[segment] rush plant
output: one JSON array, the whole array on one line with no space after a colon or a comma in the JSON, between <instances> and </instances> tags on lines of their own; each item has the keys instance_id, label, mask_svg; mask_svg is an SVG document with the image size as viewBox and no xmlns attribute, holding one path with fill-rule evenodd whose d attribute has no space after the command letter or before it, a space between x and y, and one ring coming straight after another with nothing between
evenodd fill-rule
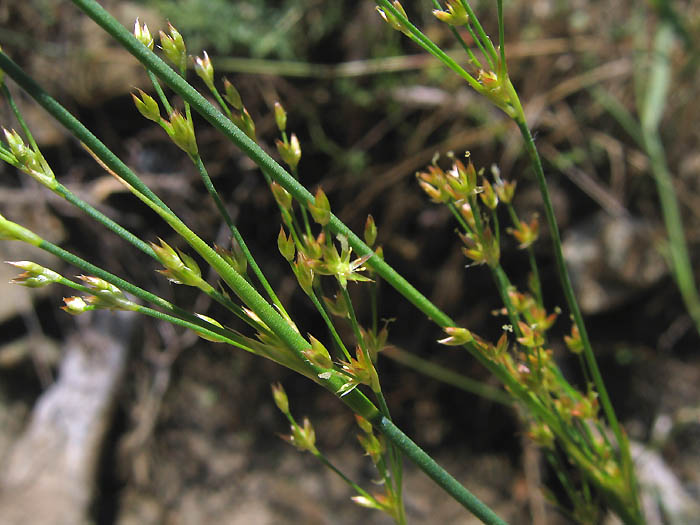
<instances>
[{"instance_id":1,"label":"rush plant","mask_svg":"<svg viewBox=\"0 0 700 525\"><path fill-rule=\"evenodd\" d=\"M144 65L154 86L155 98L139 89L132 96L137 110L165 132L192 162L231 233L232 249L213 246L196 234L137 175L6 55L0 53L0 70L40 104L84 145L97 162L155 212L218 277L219 283L208 283L193 255L174 249L163 241L146 243L79 198L56 179L3 82L1 90L14 112L22 132L6 129L0 158L70 202L162 266L160 273L174 283L198 288L243 322L244 329L232 329L230 319L216 319L186 310L68 252L0 215L0 238L25 242L59 257L86 273L74 281L27 260L11 263L25 271L13 282L33 287L59 283L81 294L66 299L64 309L72 315L95 309L131 310L192 329L205 339L233 346L276 362L304 376L336 395L355 415L360 431L358 441L380 473L382 492L372 494L352 481L316 447L314 428L309 420L296 421L282 386L273 386L274 401L292 428L287 440L299 449L311 453L349 483L358 504L386 512L398 523L406 523L401 467L405 457L417 465L456 500L487 524L505 522L420 448L393 423L383 392L379 363L388 335L388 327L381 324L375 307L368 326L360 325L348 286L363 287L376 306L377 281L384 280L444 331L440 344L462 348L502 382L509 403L517 406L529 428L529 434L554 468L567 497L561 508L580 523L597 523L606 507L630 524L643 523L629 444L608 396L564 262L560 236L542 167L518 94L509 77L505 45L502 2L498 0L498 33L495 45L467 1L433 2L435 18L449 25L467 55L463 66L449 56L409 20L399 1L377 0L377 9L386 22L435 57L511 119L519 130L542 196L555 262L573 326L565 344L578 358L586 382L582 391L567 380L553 358L547 332L561 312L546 308L533 249L540 228L537 218L521 218L513 205L517 184L503 179L497 169L481 170L468 158L452 156L445 168L437 160L417 174L418 184L433 202L448 208L456 223L465 256L472 265L485 265L492 274L508 320L499 339L492 342L478 334L478 327L460 327L392 268L375 245L378 230L370 215L361 238L333 215L331 204L321 188L313 195L300 183L301 146L296 134L288 132L286 110L278 103L273 110L280 138L276 142L281 165L258 146L255 123L235 87L226 79L217 85L213 65L205 51L201 57L189 58L183 36L172 26L157 36L166 62L154 52L154 38L148 28L137 21L131 33L93 0L72 1ZM277 203L282 221L276 246L327 327L330 336L302 334L256 261L213 184L198 148L193 110L239 147L260 169ZM506 233L516 239L530 265L531 277L525 287L514 284L500 263L501 239ZM218 108L186 81L190 61ZM341 338L337 323L348 323L354 337ZM498 210L505 209L511 225L500 225ZM475 47L461 38L466 30Z\"/></svg>"}]
</instances>

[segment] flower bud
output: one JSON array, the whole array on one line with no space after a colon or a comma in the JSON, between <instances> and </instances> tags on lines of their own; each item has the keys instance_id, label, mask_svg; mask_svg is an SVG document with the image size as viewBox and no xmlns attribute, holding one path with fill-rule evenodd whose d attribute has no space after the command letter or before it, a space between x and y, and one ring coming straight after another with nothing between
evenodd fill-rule
<instances>
[{"instance_id":1,"label":"flower bud","mask_svg":"<svg viewBox=\"0 0 700 525\"><path fill-rule=\"evenodd\" d=\"M179 147L189 155L194 156L198 155L198 149L192 122L182 115L179 111L175 110L170 116L170 121L166 129L172 141Z\"/></svg>"},{"instance_id":2,"label":"flower bud","mask_svg":"<svg viewBox=\"0 0 700 525\"><path fill-rule=\"evenodd\" d=\"M296 261L292 264L292 268L301 288L307 295L311 295L313 291L313 287L314 273L309 263L310 261L300 252L298 252Z\"/></svg>"},{"instance_id":3,"label":"flower bud","mask_svg":"<svg viewBox=\"0 0 700 525\"><path fill-rule=\"evenodd\" d=\"M349 313L347 305L342 295L336 295L334 300L330 298L324 296L323 299L326 306L332 315L345 319L349 319Z\"/></svg>"},{"instance_id":4,"label":"flower bud","mask_svg":"<svg viewBox=\"0 0 700 525\"><path fill-rule=\"evenodd\" d=\"M468 329L459 327L445 327L444 330L448 337L437 341L438 343L450 346L460 346L468 343L473 340L473 336Z\"/></svg>"},{"instance_id":5,"label":"flower bud","mask_svg":"<svg viewBox=\"0 0 700 525\"><path fill-rule=\"evenodd\" d=\"M42 287L50 284L58 282L62 279L61 275L36 263L29 261L5 261L9 264L26 271L10 281L10 284L16 284L32 288Z\"/></svg>"},{"instance_id":6,"label":"flower bud","mask_svg":"<svg viewBox=\"0 0 700 525\"><path fill-rule=\"evenodd\" d=\"M484 179L482 185L482 191L479 195L482 201L489 209L493 210L497 207L498 203L498 198L492 186L488 180Z\"/></svg>"},{"instance_id":7,"label":"flower bud","mask_svg":"<svg viewBox=\"0 0 700 525\"><path fill-rule=\"evenodd\" d=\"M232 83L226 78L223 79L225 93L224 98L232 107L240 111L243 107L242 101L239 93Z\"/></svg>"},{"instance_id":8,"label":"flower bud","mask_svg":"<svg viewBox=\"0 0 700 525\"><path fill-rule=\"evenodd\" d=\"M544 343L544 338L543 334L523 321L518 321L518 327L522 336L517 339L520 344L529 348L534 348L542 346Z\"/></svg>"},{"instance_id":9,"label":"flower bud","mask_svg":"<svg viewBox=\"0 0 700 525\"><path fill-rule=\"evenodd\" d=\"M292 434L289 440L296 448L302 451L308 451L314 453L317 451L315 444L315 431L309 419L304 417L303 426L302 428L295 423L292 428Z\"/></svg>"},{"instance_id":10,"label":"flower bud","mask_svg":"<svg viewBox=\"0 0 700 525\"><path fill-rule=\"evenodd\" d=\"M296 248L294 241L291 234L288 236L286 235L283 227L280 227L280 230L277 241L279 251L288 262L292 262L295 256Z\"/></svg>"},{"instance_id":11,"label":"flower bud","mask_svg":"<svg viewBox=\"0 0 700 525\"><path fill-rule=\"evenodd\" d=\"M355 414L355 418L358 425L363 431L364 432L368 434L372 433L373 429L372 425L368 420L361 416L357 414Z\"/></svg>"},{"instance_id":12,"label":"flower bud","mask_svg":"<svg viewBox=\"0 0 700 525\"><path fill-rule=\"evenodd\" d=\"M161 119L159 106L156 100L138 88L139 96L133 93L131 95L137 109L141 114L143 116L149 120L159 123Z\"/></svg>"},{"instance_id":13,"label":"flower bud","mask_svg":"<svg viewBox=\"0 0 700 525\"><path fill-rule=\"evenodd\" d=\"M566 345L571 352L575 354L579 354L583 352L584 348L583 342L577 325L573 324L571 330L571 336L565 335L564 340Z\"/></svg>"},{"instance_id":14,"label":"flower bud","mask_svg":"<svg viewBox=\"0 0 700 525\"><path fill-rule=\"evenodd\" d=\"M297 167L301 157L301 150L299 141L296 135L292 134L288 143L277 140L276 144L278 152L283 161L289 166L293 172Z\"/></svg>"},{"instance_id":15,"label":"flower bud","mask_svg":"<svg viewBox=\"0 0 700 525\"><path fill-rule=\"evenodd\" d=\"M206 51L203 51L203 57L195 57L194 64L195 73L202 79L210 91L215 92L214 79L214 69L210 59Z\"/></svg>"},{"instance_id":16,"label":"flower bud","mask_svg":"<svg viewBox=\"0 0 700 525\"><path fill-rule=\"evenodd\" d=\"M447 5L448 11L437 10L433 10L433 15L441 21L452 26L457 26L468 25L469 21L469 17L463 5L460 0L447 0Z\"/></svg>"},{"instance_id":17,"label":"flower bud","mask_svg":"<svg viewBox=\"0 0 700 525\"><path fill-rule=\"evenodd\" d=\"M154 44L154 40L145 22L141 27L138 17L135 22L133 34L141 43L149 49L153 51Z\"/></svg>"},{"instance_id":18,"label":"flower bud","mask_svg":"<svg viewBox=\"0 0 700 525\"><path fill-rule=\"evenodd\" d=\"M330 220L330 204L326 195L320 187L316 193L314 203L308 205L308 208L314 220L323 227L328 224Z\"/></svg>"},{"instance_id":19,"label":"flower bud","mask_svg":"<svg viewBox=\"0 0 700 525\"><path fill-rule=\"evenodd\" d=\"M9 161L13 165L26 173L43 178L45 170L42 164L42 159L41 154L25 144L22 138L16 130L9 131L3 127L4 135L11 152L16 162ZM53 180L53 172L50 175Z\"/></svg>"},{"instance_id":20,"label":"flower bud","mask_svg":"<svg viewBox=\"0 0 700 525\"><path fill-rule=\"evenodd\" d=\"M380 7L376 8L382 19L394 29L400 31L410 37L411 33L401 20L398 18L391 12ZM406 12L398 0L394 0L392 4L397 11L405 18L407 18Z\"/></svg>"},{"instance_id":21,"label":"flower bud","mask_svg":"<svg viewBox=\"0 0 700 525\"><path fill-rule=\"evenodd\" d=\"M373 433L369 433L356 436L359 442L365 452L376 466L382 459L382 455L385 451L385 448L381 440L376 437Z\"/></svg>"},{"instance_id":22,"label":"flower bud","mask_svg":"<svg viewBox=\"0 0 700 525\"><path fill-rule=\"evenodd\" d=\"M184 41L180 33L169 22L170 37L162 31L159 32L161 44L161 46L166 56L180 71L185 71L187 62L186 47Z\"/></svg>"},{"instance_id":23,"label":"flower bud","mask_svg":"<svg viewBox=\"0 0 700 525\"><path fill-rule=\"evenodd\" d=\"M377 235L377 228L374 220L371 214L367 217L364 229L364 239L366 243L370 247L372 247L376 241Z\"/></svg>"},{"instance_id":24,"label":"flower bud","mask_svg":"<svg viewBox=\"0 0 700 525\"><path fill-rule=\"evenodd\" d=\"M243 108L241 112L240 121L240 128L251 140L256 141L255 128L255 124L251 116L246 108Z\"/></svg>"},{"instance_id":25,"label":"flower bud","mask_svg":"<svg viewBox=\"0 0 700 525\"><path fill-rule=\"evenodd\" d=\"M248 262L244 253L235 238L231 238L231 251L221 247L214 245L215 251L238 273L242 275L246 274L247 270L247 264Z\"/></svg>"},{"instance_id":26,"label":"flower bud","mask_svg":"<svg viewBox=\"0 0 700 525\"><path fill-rule=\"evenodd\" d=\"M501 201L507 204L512 202L517 184L517 181L511 181L509 182L501 180L497 180L496 184L494 186L496 193Z\"/></svg>"},{"instance_id":27,"label":"flower bud","mask_svg":"<svg viewBox=\"0 0 700 525\"><path fill-rule=\"evenodd\" d=\"M277 182L273 181L270 185L270 188L276 201L282 210L291 211L292 207L292 198L291 194Z\"/></svg>"},{"instance_id":28,"label":"flower bud","mask_svg":"<svg viewBox=\"0 0 700 525\"><path fill-rule=\"evenodd\" d=\"M60 308L72 315L78 315L91 310L95 309L95 307L88 305L81 297L75 296L64 298L63 299L65 306Z\"/></svg>"},{"instance_id":29,"label":"flower bud","mask_svg":"<svg viewBox=\"0 0 700 525\"><path fill-rule=\"evenodd\" d=\"M277 383L271 385L272 392L274 401L278 409L285 415L289 414L289 405L288 398L284 389L281 383Z\"/></svg>"},{"instance_id":30,"label":"flower bud","mask_svg":"<svg viewBox=\"0 0 700 525\"><path fill-rule=\"evenodd\" d=\"M507 231L517 239L519 243L519 248L523 249L529 247L537 240L539 233L539 222L536 213L532 218L529 224L521 221L516 228L508 228Z\"/></svg>"},{"instance_id":31,"label":"flower bud","mask_svg":"<svg viewBox=\"0 0 700 525\"><path fill-rule=\"evenodd\" d=\"M274 107L275 120L279 131L283 133L286 129L287 118L287 114L283 107L279 102L275 102Z\"/></svg>"},{"instance_id":32,"label":"flower bud","mask_svg":"<svg viewBox=\"0 0 700 525\"><path fill-rule=\"evenodd\" d=\"M199 288L205 291L210 290L211 286L201 277L201 271L195 260L191 257L179 250L177 252L160 238L160 246L150 242L151 249L153 249L158 259L166 269L157 271L165 276L172 282L176 284L182 284Z\"/></svg>"},{"instance_id":33,"label":"flower bud","mask_svg":"<svg viewBox=\"0 0 700 525\"><path fill-rule=\"evenodd\" d=\"M309 339L311 343L311 348L303 351L304 356L315 366L325 369L330 369L333 367L333 363L329 353L323 344L310 334L309 335Z\"/></svg>"}]
</instances>

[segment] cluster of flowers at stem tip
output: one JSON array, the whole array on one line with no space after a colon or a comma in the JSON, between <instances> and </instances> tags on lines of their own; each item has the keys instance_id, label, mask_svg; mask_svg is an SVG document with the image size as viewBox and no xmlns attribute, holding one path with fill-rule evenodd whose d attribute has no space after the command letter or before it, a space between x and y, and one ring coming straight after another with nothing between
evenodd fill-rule
<instances>
[{"instance_id":1,"label":"cluster of flowers at stem tip","mask_svg":"<svg viewBox=\"0 0 700 525\"><path fill-rule=\"evenodd\" d=\"M327 227L330 221L331 212L329 200L323 190L319 188L312 203L308 204L308 211L315 222L322 227L320 233L315 236L307 232L297 231L291 195L276 182L271 182L271 190L281 211L283 224L278 235L278 247L281 254L289 262L302 289L307 295L312 293L314 282L317 275L334 276L342 288L346 288L348 281L370 281L371 279L361 273L366 269L364 264L371 257L372 253L354 259L346 236L340 235L335 236L336 243ZM374 242L376 238L376 227L372 219L368 219L365 237ZM285 225L290 233L285 232Z\"/></svg>"},{"instance_id":2,"label":"cluster of flowers at stem tip","mask_svg":"<svg viewBox=\"0 0 700 525\"><path fill-rule=\"evenodd\" d=\"M222 96L215 84L214 68L211 60L205 50L202 57L188 57L184 38L177 29L169 23L167 32L159 31L160 46L166 58L174 65L181 75L186 76L188 62L192 62L195 73L200 77L232 122L248 136L255 141L255 124L247 109L243 105L240 95L229 79L223 78L224 91ZM166 107L168 115L167 119L162 117L159 102L139 88L132 96L136 108L144 117L160 125L175 144L192 157L197 157L198 150L193 123L187 107L184 116L179 109L172 109L171 104L166 100L161 101ZM146 24L141 25L137 18L134 28L134 36L145 46L153 50L154 40ZM230 106L234 109L235 113L231 111Z\"/></svg>"},{"instance_id":3,"label":"cluster of flowers at stem tip","mask_svg":"<svg viewBox=\"0 0 700 525\"><path fill-rule=\"evenodd\" d=\"M319 378L327 380L334 376L340 377L344 382L336 393L341 397L346 395L362 384L370 387L375 392L381 391L378 375L374 363L377 352L364 351L360 345L356 346L355 358L350 357L346 360L341 360L334 363L326 347L317 339L313 335L309 334L311 346L303 352L304 357L312 364L317 367L326 370L318 375ZM387 335L383 335L382 349Z\"/></svg>"},{"instance_id":4,"label":"cluster of flowers at stem tip","mask_svg":"<svg viewBox=\"0 0 700 525\"><path fill-rule=\"evenodd\" d=\"M88 311L97 309L120 310L133 311L139 308L137 304L129 300L119 288L108 282L100 278L93 276L80 275L76 277L81 280L88 287L92 290L93 294L85 296L74 296L63 299L65 304L62 309L70 314L77 315Z\"/></svg>"},{"instance_id":5,"label":"cluster of flowers at stem tip","mask_svg":"<svg viewBox=\"0 0 700 525\"><path fill-rule=\"evenodd\" d=\"M460 222L461 228L459 235L464 244L463 254L475 264L486 264L492 267L498 266L500 257L500 240L491 223L495 221L496 209L501 202L508 207L515 226L507 230L519 241L521 249L529 246L537 239L538 229L536 216L528 223L519 220L511 205L517 183L504 181L496 169L491 170L495 181L490 182L481 168L478 173L470 159L466 165L459 159L454 159L451 169L445 171L438 164L437 156L427 169L416 174L420 186L433 202L447 205Z\"/></svg>"},{"instance_id":6,"label":"cluster of flowers at stem tip","mask_svg":"<svg viewBox=\"0 0 700 525\"><path fill-rule=\"evenodd\" d=\"M514 93L510 86L506 65L500 53L494 47L487 37L481 43L482 50L489 56L489 65L484 65L473 53L469 53L470 73L462 69L460 73L467 79L471 87L487 98L495 105L511 116L515 116L514 107ZM483 40L484 36L472 29L473 13L468 12L464 0L447 0L445 9L434 9L432 12L435 18L456 30L463 28L469 30L470 36L475 39ZM426 45L424 39L418 37L419 31L411 25L405 10L399 0L393 0L391 4L395 12L383 7L376 8L380 15L387 24L394 29L401 32L426 50L432 52Z\"/></svg>"},{"instance_id":7,"label":"cluster of flowers at stem tip","mask_svg":"<svg viewBox=\"0 0 700 525\"><path fill-rule=\"evenodd\" d=\"M41 153L38 147L27 145L19 133L15 130L2 129L7 147L0 143L0 158L21 171L28 174L43 185L51 188L56 185L55 175Z\"/></svg>"},{"instance_id":8,"label":"cluster of flowers at stem tip","mask_svg":"<svg viewBox=\"0 0 700 525\"><path fill-rule=\"evenodd\" d=\"M300 425L291 413L287 394L280 383L271 384L272 395L275 405L290 423L290 433L279 436L302 452L308 452L317 457L323 457L316 445L316 435L314 427L308 417L305 417ZM365 453L382 473L385 469L387 447L383 436L375 433L371 423L360 415L355 414L355 420L361 431L357 436L358 442ZM385 494L370 494L351 483L352 487L359 493L351 499L360 506L380 510L392 516L397 515L399 502L390 487L385 483Z\"/></svg>"},{"instance_id":9,"label":"cluster of flowers at stem tip","mask_svg":"<svg viewBox=\"0 0 700 525\"><path fill-rule=\"evenodd\" d=\"M317 456L319 452L316 446L316 436L315 431L310 421L306 416L304 419L302 425L298 424L290 412L287 394L281 384L278 383L271 386L274 401L277 407L287 418L290 422L291 433L287 435L280 435L280 437L291 444L300 451L307 451Z\"/></svg>"},{"instance_id":10,"label":"cluster of flowers at stem tip","mask_svg":"<svg viewBox=\"0 0 700 525\"><path fill-rule=\"evenodd\" d=\"M201 275L201 271L196 261L190 256L180 250L175 250L163 240L159 239L160 244L149 243L159 261L163 264L164 269L157 271L168 278L172 283L196 287L207 293L212 291L213 287L204 280Z\"/></svg>"},{"instance_id":11,"label":"cluster of flowers at stem tip","mask_svg":"<svg viewBox=\"0 0 700 525\"><path fill-rule=\"evenodd\" d=\"M37 288L57 283L71 285L75 288L91 292L89 295L67 297L63 299L65 304L62 309L70 314L77 315L92 310L100 309L134 311L140 308L137 304L127 298L123 291L114 285L100 278L93 276L82 275L76 276L84 285L76 285L58 273L31 261L8 261L6 263L25 271L11 280L9 284L15 284L31 288Z\"/></svg>"}]
</instances>

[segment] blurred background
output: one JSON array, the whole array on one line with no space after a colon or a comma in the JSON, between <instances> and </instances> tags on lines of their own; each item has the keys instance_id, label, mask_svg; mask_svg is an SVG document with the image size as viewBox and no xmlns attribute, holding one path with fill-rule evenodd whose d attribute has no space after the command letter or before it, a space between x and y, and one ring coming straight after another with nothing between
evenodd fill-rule
<instances>
[{"instance_id":1,"label":"blurred background","mask_svg":"<svg viewBox=\"0 0 700 525\"><path fill-rule=\"evenodd\" d=\"M107 314L72 317L58 309L66 292L56 287L32 290L4 284L18 273L5 264L0 270L0 515L2 523L192 524L225 523L385 524L390 519L352 504L350 490L308 455L302 455L277 437L288 430L270 395L270 382L283 382L294 414L312 418L321 450L369 488L375 473L356 442L353 416L331 395L276 365L154 321ZM676 508L696 508L700 485L700 338L664 259L666 234L648 154L635 138L654 36L662 20L672 22L676 38L668 58L670 89L659 128L665 156L679 200L692 263L700 258L700 78L697 67L700 6L693 2L513 0L504 4L509 67L545 165L571 271L612 401L632 440L653 458L656 476L674 490ZM288 130L297 134L302 144L301 181L312 191L322 185L336 214L357 232L370 212L376 220L386 260L449 315L490 340L500 336L499 298L485 268L467 266L448 211L426 201L413 176L435 156L468 151L477 167L498 166L504 178L519 181L515 204L523 218L540 212L540 201L517 128L455 76L382 21L370 1L104 0L103 5L130 29L138 16L155 34L170 21L183 34L190 54L210 53L218 78L224 75L237 87L255 122L260 145L272 153L277 135L272 107L279 100L288 111ZM188 159L134 109L129 92L150 86L140 65L67 1L28 0L0 4L0 45L145 180L198 234L222 246L229 243L227 233ZM385 393L397 424L510 523L567 523L565 518L545 502L541 486L557 495L556 479L527 440L515 409L432 380L383 357L380 362ZM0 164L0 212L67 249L168 299L217 317L217 307L186 289L169 284L146 258L11 167ZM276 248L279 221L275 204L257 168L219 134L196 119L198 143L211 174L252 251L304 333L325 330ZM174 235L86 155L75 141L8 81L49 163L62 183L147 241L179 242ZM489 386L499 385L467 354L437 345L439 330L385 285L381 288L380 315L390 322L389 345L427 358ZM471 523L475 520L407 464L406 497L410 524ZM447 27L431 17L431 2L403 2L412 22L465 63ZM537 245L547 307L563 306L546 231ZM1 260L33 259L69 276L76 270L42 254L8 242L0 243ZM502 262L514 281L524 287L529 266L514 242L504 241ZM494 2L474 3L486 31L497 31ZM580 381L575 363L557 341L552 346L570 380ZM354 287L359 312L370 308L361 287ZM17 127L5 105L1 106L0 124ZM561 315L553 334L568 333L567 315ZM192 71L190 81L205 90Z\"/></svg>"}]
</instances>

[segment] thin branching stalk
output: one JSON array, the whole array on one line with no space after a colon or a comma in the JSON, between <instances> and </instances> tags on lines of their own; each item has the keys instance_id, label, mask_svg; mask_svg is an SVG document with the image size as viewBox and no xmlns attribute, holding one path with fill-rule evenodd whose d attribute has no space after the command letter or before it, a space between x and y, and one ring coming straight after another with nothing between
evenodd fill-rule
<instances>
[{"instance_id":1,"label":"thin branching stalk","mask_svg":"<svg viewBox=\"0 0 700 525\"><path fill-rule=\"evenodd\" d=\"M74 133L108 167L129 183L197 251L215 268L220 275L262 319L270 329L283 339L299 357L310 344L296 332L252 287L210 248L184 226L159 198L154 194L110 151L79 122L54 100L5 55L0 52L0 67L60 122ZM313 202L313 197L290 175L239 130L180 77L121 26L95 2L87 0L75 0L76 4L93 17L151 70L173 88L195 109L236 143L304 204ZM375 424L405 454L412 458L421 458L426 454L389 420L380 416L375 406L356 388L342 399L356 413ZM493 512L465 488L458 484L445 470L431 459L419 461L419 466L466 508L489 523L504 523ZM448 325L450 320L385 264L376 257L375 267L382 269L386 280L404 282L408 293L413 290L414 300L421 301ZM337 233L344 233L356 247L356 252L371 253L370 249L335 217L331 217L331 229ZM343 380L335 376L320 383L333 391L338 391L343 384ZM307 372L317 374L322 371L306 361Z\"/></svg>"}]
</instances>

